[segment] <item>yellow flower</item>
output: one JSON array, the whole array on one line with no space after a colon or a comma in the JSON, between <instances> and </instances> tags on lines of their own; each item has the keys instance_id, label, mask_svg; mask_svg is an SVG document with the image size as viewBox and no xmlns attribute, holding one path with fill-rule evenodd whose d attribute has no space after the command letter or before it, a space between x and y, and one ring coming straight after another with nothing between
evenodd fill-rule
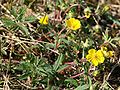
<instances>
[{"instance_id":1,"label":"yellow flower","mask_svg":"<svg viewBox=\"0 0 120 90\"><path fill-rule=\"evenodd\" d=\"M101 49L103 51L107 51L107 47L102 46Z\"/></svg>"},{"instance_id":2,"label":"yellow flower","mask_svg":"<svg viewBox=\"0 0 120 90\"><path fill-rule=\"evenodd\" d=\"M80 28L81 26L81 24L79 20L74 18L69 18L71 19L66 20L66 25L69 29L76 30Z\"/></svg>"},{"instance_id":3,"label":"yellow flower","mask_svg":"<svg viewBox=\"0 0 120 90\"><path fill-rule=\"evenodd\" d=\"M109 58L113 56L114 54L114 52L112 51L108 51L107 54L108 59Z\"/></svg>"},{"instance_id":4,"label":"yellow flower","mask_svg":"<svg viewBox=\"0 0 120 90\"><path fill-rule=\"evenodd\" d=\"M89 18L91 15L91 11L89 7L88 7L84 9L84 13L86 18Z\"/></svg>"},{"instance_id":5,"label":"yellow flower","mask_svg":"<svg viewBox=\"0 0 120 90\"><path fill-rule=\"evenodd\" d=\"M101 49L102 52L105 57L107 57L107 47L102 46Z\"/></svg>"},{"instance_id":6,"label":"yellow flower","mask_svg":"<svg viewBox=\"0 0 120 90\"><path fill-rule=\"evenodd\" d=\"M94 66L98 66L98 64L103 63L105 59L101 50L96 51L95 49L90 49L88 52L88 56L87 54L86 58L90 63L91 61Z\"/></svg>"},{"instance_id":7,"label":"yellow flower","mask_svg":"<svg viewBox=\"0 0 120 90\"><path fill-rule=\"evenodd\" d=\"M114 51L107 51L107 47L103 47L105 46L101 47L101 50L104 56L108 58L112 57L114 55Z\"/></svg>"},{"instance_id":8,"label":"yellow flower","mask_svg":"<svg viewBox=\"0 0 120 90\"><path fill-rule=\"evenodd\" d=\"M48 16L47 15L43 17L41 19L40 17L39 23L46 25L48 24Z\"/></svg>"}]
</instances>

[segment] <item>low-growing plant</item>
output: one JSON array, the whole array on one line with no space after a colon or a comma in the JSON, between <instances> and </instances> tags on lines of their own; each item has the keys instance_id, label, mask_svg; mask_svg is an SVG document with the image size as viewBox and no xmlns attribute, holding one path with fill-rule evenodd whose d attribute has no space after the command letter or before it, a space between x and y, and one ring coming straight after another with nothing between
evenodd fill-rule
<instances>
[{"instance_id":1,"label":"low-growing plant","mask_svg":"<svg viewBox=\"0 0 120 90\"><path fill-rule=\"evenodd\" d=\"M54 1L50 0L9 0L5 2L3 0L0 4L1 9L0 14L0 54L1 80L0 87L4 89L7 88L25 90L23 89L48 90L115 90L119 83L115 84L116 86L112 85L109 80L116 67L119 67L119 60L120 35L119 33L120 23L119 19L113 16L110 5L106 3L99 2L95 2L93 5L89 0L58 0Z\"/></svg>"}]
</instances>

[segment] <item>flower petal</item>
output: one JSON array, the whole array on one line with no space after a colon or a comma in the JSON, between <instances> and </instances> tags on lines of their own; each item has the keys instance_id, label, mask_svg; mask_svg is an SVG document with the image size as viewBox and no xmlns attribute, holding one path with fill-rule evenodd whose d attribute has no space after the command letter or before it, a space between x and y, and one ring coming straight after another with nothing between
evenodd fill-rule
<instances>
[{"instance_id":1,"label":"flower petal","mask_svg":"<svg viewBox=\"0 0 120 90\"><path fill-rule=\"evenodd\" d=\"M80 28L81 26L80 22L81 21L77 20L76 19L75 24L74 30L76 30Z\"/></svg>"},{"instance_id":2,"label":"flower petal","mask_svg":"<svg viewBox=\"0 0 120 90\"><path fill-rule=\"evenodd\" d=\"M86 57L86 59L90 62L92 57L90 57L92 56L88 54Z\"/></svg>"},{"instance_id":3,"label":"flower petal","mask_svg":"<svg viewBox=\"0 0 120 90\"><path fill-rule=\"evenodd\" d=\"M107 54L108 56L106 57L111 57L115 54L114 53L113 51L108 51Z\"/></svg>"},{"instance_id":4,"label":"flower petal","mask_svg":"<svg viewBox=\"0 0 120 90\"><path fill-rule=\"evenodd\" d=\"M96 53L97 56L102 57L103 57L103 55L102 50L98 50Z\"/></svg>"},{"instance_id":5,"label":"flower petal","mask_svg":"<svg viewBox=\"0 0 120 90\"><path fill-rule=\"evenodd\" d=\"M98 66L98 61L96 59L92 59L92 63L94 66Z\"/></svg>"},{"instance_id":6,"label":"flower petal","mask_svg":"<svg viewBox=\"0 0 120 90\"><path fill-rule=\"evenodd\" d=\"M95 49L91 49L87 52L92 55L96 53L96 50Z\"/></svg>"},{"instance_id":7,"label":"flower petal","mask_svg":"<svg viewBox=\"0 0 120 90\"><path fill-rule=\"evenodd\" d=\"M48 16L43 16L45 17L40 18L39 23L44 24L46 24L44 25L48 24Z\"/></svg>"},{"instance_id":8,"label":"flower petal","mask_svg":"<svg viewBox=\"0 0 120 90\"><path fill-rule=\"evenodd\" d=\"M66 25L69 29L76 30L80 28L81 26L81 24L79 20L74 18L69 18L71 19L66 20Z\"/></svg>"},{"instance_id":9,"label":"flower petal","mask_svg":"<svg viewBox=\"0 0 120 90\"><path fill-rule=\"evenodd\" d=\"M99 57L97 61L100 63L103 63L105 59L104 57Z\"/></svg>"}]
</instances>

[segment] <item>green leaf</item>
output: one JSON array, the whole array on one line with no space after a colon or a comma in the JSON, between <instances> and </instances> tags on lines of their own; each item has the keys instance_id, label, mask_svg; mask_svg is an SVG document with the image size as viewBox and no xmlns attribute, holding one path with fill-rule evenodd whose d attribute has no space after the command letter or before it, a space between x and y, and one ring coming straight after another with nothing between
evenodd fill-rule
<instances>
[{"instance_id":1,"label":"green leaf","mask_svg":"<svg viewBox=\"0 0 120 90\"><path fill-rule=\"evenodd\" d=\"M110 42L111 46L116 47L117 47L115 44L111 43Z\"/></svg>"},{"instance_id":2,"label":"green leaf","mask_svg":"<svg viewBox=\"0 0 120 90\"><path fill-rule=\"evenodd\" d=\"M58 70L56 71L59 72L63 70L67 67L69 66L66 64L65 65L59 66Z\"/></svg>"},{"instance_id":3,"label":"green leaf","mask_svg":"<svg viewBox=\"0 0 120 90\"><path fill-rule=\"evenodd\" d=\"M63 54L60 54L57 59L57 60L54 65L55 66L53 66L55 71L57 71L64 58Z\"/></svg>"},{"instance_id":4,"label":"green leaf","mask_svg":"<svg viewBox=\"0 0 120 90\"><path fill-rule=\"evenodd\" d=\"M16 67L17 70L20 70L29 71L31 66L30 62L27 62L24 61L20 62L19 66Z\"/></svg>"},{"instance_id":5,"label":"green leaf","mask_svg":"<svg viewBox=\"0 0 120 90\"><path fill-rule=\"evenodd\" d=\"M120 39L120 37L116 37L112 38L112 41L119 41Z\"/></svg>"},{"instance_id":6,"label":"green leaf","mask_svg":"<svg viewBox=\"0 0 120 90\"><path fill-rule=\"evenodd\" d=\"M1 52L3 55L7 55L7 52L3 49L2 48Z\"/></svg>"},{"instance_id":7,"label":"green leaf","mask_svg":"<svg viewBox=\"0 0 120 90\"><path fill-rule=\"evenodd\" d=\"M34 22L36 19L37 18L33 16L29 16L25 18L25 22Z\"/></svg>"},{"instance_id":8,"label":"green leaf","mask_svg":"<svg viewBox=\"0 0 120 90\"><path fill-rule=\"evenodd\" d=\"M60 41L61 43L62 41L68 45L69 45L69 43L70 41L63 38L61 38Z\"/></svg>"},{"instance_id":9,"label":"green leaf","mask_svg":"<svg viewBox=\"0 0 120 90\"><path fill-rule=\"evenodd\" d=\"M66 79L65 78L65 82L69 83L75 86L76 88L78 86L78 82L74 79L70 78Z\"/></svg>"},{"instance_id":10,"label":"green leaf","mask_svg":"<svg viewBox=\"0 0 120 90\"><path fill-rule=\"evenodd\" d=\"M93 90L92 80L91 80L90 76L88 76L89 84L89 86L90 90Z\"/></svg>"},{"instance_id":11,"label":"green leaf","mask_svg":"<svg viewBox=\"0 0 120 90\"><path fill-rule=\"evenodd\" d=\"M31 73L30 72L26 72L26 73L22 75L19 77L17 78L21 80L27 79L28 76L31 76Z\"/></svg>"},{"instance_id":12,"label":"green leaf","mask_svg":"<svg viewBox=\"0 0 120 90\"><path fill-rule=\"evenodd\" d=\"M17 24L24 34L28 36L29 33L27 27L19 23L20 24Z\"/></svg>"},{"instance_id":13,"label":"green leaf","mask_svg":"<svg viewBox=\"0 0 120 90\"><path fill-rule=\"evenodd\" d=\"M25 14L26 8L25 7L21 7L18 12L19 15L21 15Z\"/></svg>"},{"instance_id":14,"label":"green leaf","mask_svg":"<svg viewBox=\"0 0 120 90\"><path fill-rule=\"evenodd\" d=\"M8 27L9 26L17 25L16 24L16 23L10 19L6 18L2 18L1 20L4 24L4 25Z\"/></svg>"},{"instance_id":15,"label":"green leaf","mask_svg":"<svg viewBox=\"0 0 120 90\"><path fill-rule=\"evenodd\" d=\"M10 11L12 15L16 18L17 17L17 13L16 10L17 12L16 7L12 7L11 11Z\"/></svg>"},{"instance_id":16,"label":"green leaf","mask_svg":"<svg viewBox=\"0 0 120 90\"><path fill-rule=\"evenodd\" d=\"M119 25L120 27L120 21L117 19L116 19L110 15L108 15L108 18L114 22L115 23Z\"/></svg>"},{"instance_id":17,"label":"green leaf","mask_svg":"<svg viewBox=\"0 0 120 90\"><path fill-rule=\"evenodd\" d=\"M48 43L44 46L47 48L54 48L55 46L55 44L53 43Z\"/></svg>"},{"instance_id":18,"label":"green leaf","mask_svg":"<svg viewBox=\"0 0 120 90\"><path fill-rule=\"evenodd\" d=\"M42 76L47 76L47 73L45 69L41 67L37 68L38 73Z\"/></svg>"},{"instance_id":19,"label":"green leaf","mask_svg":"<svg viewBox=\"0 0 120 90\"><path fill-rule=\"evenodd\" d=\"M74 89L75 90L85 90L89 88L89 85L86 84L84 85L81 86L81 85Z\"/></svg>"},{"instance_id":20,"label":"green leaf","mask_svg":"<svg viewBox=\"0 0 120 90\"><path fill-rule=\"evenodd\" d=\"M26 8L25 7L21 7L18 12L18 15L17 20L23 21L22 20L24 15L26 11Z\"/></svg>"}]
</instances>

